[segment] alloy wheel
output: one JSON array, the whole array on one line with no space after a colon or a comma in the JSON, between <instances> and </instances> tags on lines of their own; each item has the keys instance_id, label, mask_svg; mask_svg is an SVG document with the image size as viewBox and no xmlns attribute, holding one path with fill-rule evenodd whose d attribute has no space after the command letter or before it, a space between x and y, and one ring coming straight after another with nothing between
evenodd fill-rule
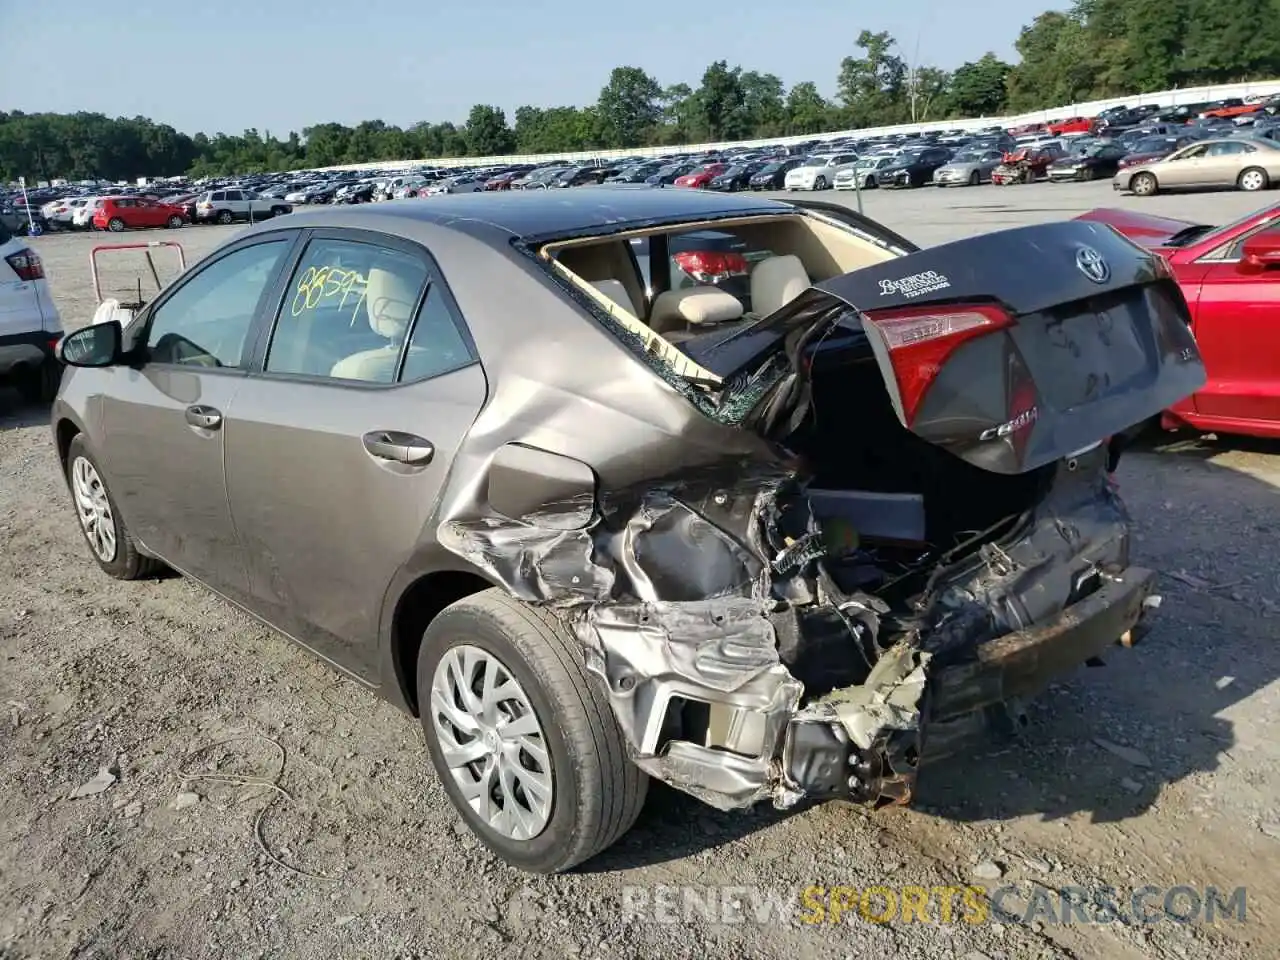
<instances>
[{"instance_id":1,"label":"alloy wheel","mask_svg":"<svg viewBox=\"0 0 1280 960\"><path fill-rule=\"evenodd\" d=\"M115 520L105 487L93 463L85 457L77 457L72 466L72 488L79 518L90 547L101 561L108 564L115 559L118 550Z\"/></svg>"},{"instance_id":2,"label":"alloy wheel","mask_svg":"<svg viewBox=\"0 0 1280 960\"><path fill-rule=\"evenodd\" d=\"M434 670L430 695L431 719L444 761L471 810L496 832L513 840L529 840L539 835L550 822L554 793L548 746L541 723L523 686L495 655L477 646L462 644L449 649Z\"/></svg>"}]
</instances>

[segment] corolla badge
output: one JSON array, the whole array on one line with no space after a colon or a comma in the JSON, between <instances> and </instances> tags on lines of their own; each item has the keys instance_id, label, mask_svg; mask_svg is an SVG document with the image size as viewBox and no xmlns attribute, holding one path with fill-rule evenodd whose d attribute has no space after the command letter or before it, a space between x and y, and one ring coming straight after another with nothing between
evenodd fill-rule
<instances>
[{"instance_id":1,"label":"corolla badge","mask_svg":"<svg viewBox=\"0 0 1280 960\"><path fill-rule=\"evenodd\" d=\"M1080 246L1076 254L1076 265L1085 276L1094 283L1101 284L1105 283L1110 279L1111 273L1110 266L1100 253L1092 247L1086 246Z\"/></svg>"}]
</instances>

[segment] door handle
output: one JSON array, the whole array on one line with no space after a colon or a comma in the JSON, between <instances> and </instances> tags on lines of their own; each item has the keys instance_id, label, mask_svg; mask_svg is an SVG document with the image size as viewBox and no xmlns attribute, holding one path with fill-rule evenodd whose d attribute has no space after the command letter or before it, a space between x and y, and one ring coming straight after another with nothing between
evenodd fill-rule
<instances>
[{"instance_id":1,"label":"door handle","mask_svg":"<svg viewBox=\"0 0 1280 960\"><path fill-rule=\"evenodd\" d=\"M378 459L412 465L425 465L432 460L434 453L433 443L415 435L396 431L373 431L364 435L362 439L366 451L372 456Z\"/></svg>"},{"instance_id":2,"label":"door handle","mask_svg":"<svg viewBox=\"0 0 1280 960\"><path fill-rule=\"evenodd\" d=\"M194 405L186 408L185 415L186 422L194 427L210 430L219 429L222 423L222 413L214 408L202 405Z\"/></svg>"}]
</instances>

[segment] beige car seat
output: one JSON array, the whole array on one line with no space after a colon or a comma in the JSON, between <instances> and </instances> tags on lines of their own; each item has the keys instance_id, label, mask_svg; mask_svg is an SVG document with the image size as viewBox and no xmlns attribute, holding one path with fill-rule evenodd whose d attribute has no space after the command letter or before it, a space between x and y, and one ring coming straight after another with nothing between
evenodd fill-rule
<instances>
[{"instance_id":1,"label":"beige car seat","mask_svg":"<svg viewBox=\"0 0 1280 960\"><path fill-rule=\"evenodd\" d=\"M623 283L616 279L605 279L590 282L593 287L623 309L635 316L639 316L631 297Z\"/></svg>"},{"instance_id":2,"label":"beige car seat","mask_svg":"<svg viewBox=\"0 0 1280 960\"><path fill-rule=\"evenodd\" d=\"M752 310L755 315L762 317L769 316L793 300L811 286L811 281L800 259L794 255L779 255L762 260L753 269L750 276L750 287Z\"/></svg>"},{"instance_id":3,"label":"beige car seat","mask_svg":"<svg viewBox=\"0 0 1280 960\"><path fill-rule=\"evenodd\" d=\"M701 328L742 319L744 312L742 303L734 296L714 286L702 285L684 289L664 291L654 299L649 321L650 328L672 342L702 332L692 328Z\"/></svg>"},{"instance_id":4,"label":"beige car seat","mask_svg":"<svg viewBox=\"0 0 1280 960\"><path fill-rule=\"evenodd\" d=\"M337 362L330 371L330 377L378 383L389 383L394 379L401 346L410 326L418 292L416 281L412 284L396 274L381 268L373 267L368 270L364 304L370 326L374 332L388 340L385 346L359 352ZM410 347L410 353L425 349L421 347Z\"/></svg>"}]
</instances>

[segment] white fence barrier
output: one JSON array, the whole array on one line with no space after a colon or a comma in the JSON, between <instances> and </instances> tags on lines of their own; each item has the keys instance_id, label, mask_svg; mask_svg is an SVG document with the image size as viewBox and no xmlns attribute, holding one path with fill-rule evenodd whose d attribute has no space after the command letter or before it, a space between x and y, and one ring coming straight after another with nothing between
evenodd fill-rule
<instances>
[{"instance_id":1,"label":"white fence barrier","mask_svg":"<svg viewBox=\"0 0 1280 960\"><path fill-rule=\"evenodd\" d=\"M1110 107L1123 105L1136 106L1154 103L1164 107L1236 97L1265 96L1280 93L1280 79L1227 85L1177 89L1070 105L1014 116L937 121L797 136L691 145L643 147L628 149L488 157L434 158L418 160L382 161L317 168L321 171L354 170L390 170L421 166L453 167L477 165L494 166L555 160L580 161L636 156L658 156L676 153L697 153L734 147L750 147L794 143L817 139L833 139L851 136L864 137L926 130L961 130L999 125L1007 128L1032 123L1041 123L1078 116L1093 116Z\"/></svg>"}]
</instances>

